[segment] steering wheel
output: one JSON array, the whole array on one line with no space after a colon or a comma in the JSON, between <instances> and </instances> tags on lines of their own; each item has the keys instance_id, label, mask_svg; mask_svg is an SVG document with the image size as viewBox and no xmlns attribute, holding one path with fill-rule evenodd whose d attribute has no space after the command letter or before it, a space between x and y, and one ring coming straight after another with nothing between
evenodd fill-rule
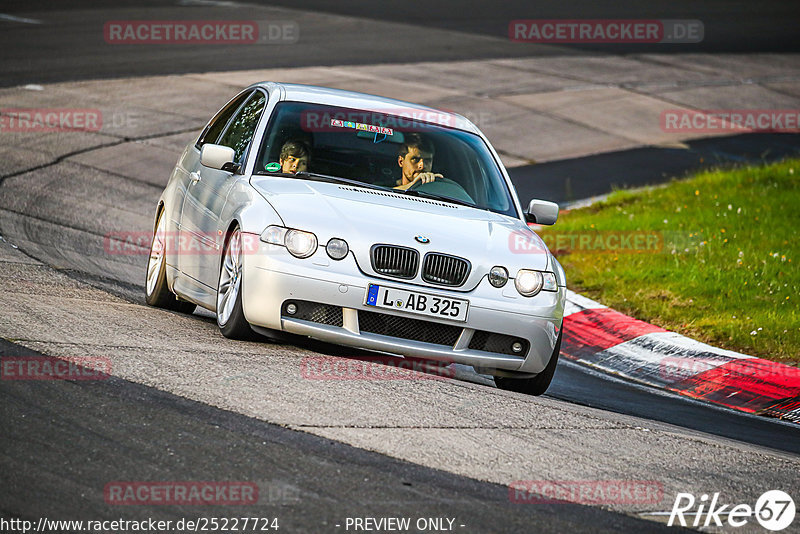
<instances>
[{"instance_id":1,"label":"steering wheel","mask_svg":"<svg viewBox=\"0 0 800 534\"><path fill-rule=\"evenodd\" d=\"M407 189L412 190L418 190L434 194L442 195L474 204L475 202L461 185L453 180L446 178L436 178L434 181L425 183L418 182Z\"/></svg>"}]
</instances>

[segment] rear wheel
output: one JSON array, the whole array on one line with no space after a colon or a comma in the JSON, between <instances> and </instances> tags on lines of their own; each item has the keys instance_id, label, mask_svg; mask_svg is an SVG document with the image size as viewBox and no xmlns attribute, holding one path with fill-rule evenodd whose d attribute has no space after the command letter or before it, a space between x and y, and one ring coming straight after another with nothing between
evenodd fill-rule
<instances>
[{"instance_id":1,"label":"rear wheel","mask_svg":"<svg viewBox=\"0 0 800 534\"><path fill-rule=\"evenodd\" d=\"M242 305L242 255L241 232L238 226L229 233L222 260L218 285L216 305L217 323L221 332L225 337L233 339L251 339L255 337L253 331L245 318Z\"/></svg>"},{"instance_id":2,"label":"rear wheel","mask_svg":"<svg viewBox=\"0 0 800 534\"><path fill-rule=\"evenodd\" d=\"M152 306L190 314L195 310L196 305L189 302L178 300L177 296L171 292L167 286L166 277L166 251L167 247L166 230L166 218L162 209L159 214L151 245L147 268L146 283L146 303Z\"/></svg>"},{"instance_id":3,"label":"rear wheel","mask_svg":"<svg viewBox=\"0 0 800 534\"><path fill-rule=\"evenodd\" d=\"M547 365L544 370L533 378L521 379L517 379L505 377L495 377L495 382L498 388L527 394L536 396L544 394L547 390L552 380L556 369L559 356L563 332L563 324L562 326L553 353Z\"/></svg>"}]
</instances>

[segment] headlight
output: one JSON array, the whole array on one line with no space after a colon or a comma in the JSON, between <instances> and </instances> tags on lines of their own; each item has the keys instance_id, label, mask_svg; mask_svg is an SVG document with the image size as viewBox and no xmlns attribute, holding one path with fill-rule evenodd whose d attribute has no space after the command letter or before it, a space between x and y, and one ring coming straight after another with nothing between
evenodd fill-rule
<instances>
[{"instance_id":1,"label":"headlight","mask_svg":"<svg viewBox=\"0 0 800 534\"><path fill-rule=\"evenodd\" d=\"M284 240L285 245L291 254L299 258L306 258L312 255L317 250L317 238L313 233L292 229L286 232Z\"/></svg>"},{"instance_id":2,"label":"headlight","mask_svg":"<svg viewBox=\"0 0 800 534\"><path fill-rule=\"evenodd\" d=\"M306 258L312 255L317 249L317 238L313 233L294 229L288 229L277 225L273 225L266 228L260 237L260 240L275 245L285 246L293 256L300 258Z\"/></svg>"},{"instance_id":3,"label":"headlight","mask_svg":"<svg viewBox=\"0 0 800 534\"><path fill-rule=\"evenodd\" d=\"M326 246L326 251L329 256L330 257L335 260L340 260L346 257L349 251L348 243L342 239L337 238L333 238L329 240Z\"/></svg>"},{"instance_id":4,"label":"headlight","mask_svg":"<svg viewBox=\"0 0 800 534\"><path fill-rule=\"evenodd\" d=\"M488 278L490 283L495 287L500 288L504 286L507 282L509 277L508 272L504 267L500 266L495 266L490 270Z\"/></svg>"},{"instance_id":5,"label":"headlight","mask_svg":"<svg viewBox=\"0 0 800 534\"><path fill-rule=\"evenodd\" d=\"M276 245L285 246L284 239L287 229L283 227L274 225L266 228L262 233L259 240Z\"/></svg>"},{"instance_id":6,"label":"headlight","mask_svg":"<svg viewBox=\"0 0 800 534\"><path fill-rule=\"evenodd\" d=\"M542 288L544 282L542 274L540 271L525 270L524 269L519 271L515 279L515 286L519 293L524 296L531 297L537 294Z\"/></svg>"}]
</instances>

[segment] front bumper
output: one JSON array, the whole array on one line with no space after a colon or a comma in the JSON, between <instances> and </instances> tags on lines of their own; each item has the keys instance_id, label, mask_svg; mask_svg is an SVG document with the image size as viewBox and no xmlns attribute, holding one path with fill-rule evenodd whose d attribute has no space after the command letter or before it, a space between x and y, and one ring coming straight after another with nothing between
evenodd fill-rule
<instances>
[{"instance_id":1,"label":"front bumper","mask_svg":"<svg viewBox=\"0 0 800 534\"><path fill-rule=\"evenodd\" d=\"M459 292L435 287L411 285L399 280L381 279L364 275L358 268L352 254L340 261L330 260L321 246L310 258L300 260L290 255L285 248L260 242L259 250L243 258L242 301L246 320L254 326L300 334L327 342L400 355L475 366L486 372L497 370L536 374L545 368L552 354L562 323L566 289L561 286L558 292L542 292L532 299L517 295L511 280L503 289L493 288L485 278L473 291ZM370 282L407 290L469 300L470 304L467 322L458 322L364 305L365 295ZM408 339L402 327L395 332L365 332L360 328L359 317L365 318L364 312L428 322L433 327L444 325L453 335L447 343ZM289 300L341 307L342 319L334 324L290 317L284 311L284 303ZM475 332L498 334L527 340L527 350L519 355L505 354L470 348Z\"/></svg>"}]
</instances>

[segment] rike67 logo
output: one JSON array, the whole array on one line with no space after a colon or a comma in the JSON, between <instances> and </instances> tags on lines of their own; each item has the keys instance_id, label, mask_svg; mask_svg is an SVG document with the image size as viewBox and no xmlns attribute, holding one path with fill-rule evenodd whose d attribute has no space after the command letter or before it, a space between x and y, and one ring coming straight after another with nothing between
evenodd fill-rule
<instances>
[{"instance_id":1,"label":"rike67 logo","mask_svg":"<svg viewBox=\"0 0 800 534\"><path fill-rule=\"evenodd\" d=\"M679 525L685 527L708 527L713 526L722 527L726 524L732 527L741 527L749 523L754 516L761 527L770 531L780 531L786 529L793 522L796 512L795 504L791 496L780 490L770 490L761 495L757 500L754 507L748 504L719 504L720 493L714 493L709 500L709 495L703 494L698 500L691 493L678 493L669 517L668 526Z\"/></svg>"}]
</instances>

